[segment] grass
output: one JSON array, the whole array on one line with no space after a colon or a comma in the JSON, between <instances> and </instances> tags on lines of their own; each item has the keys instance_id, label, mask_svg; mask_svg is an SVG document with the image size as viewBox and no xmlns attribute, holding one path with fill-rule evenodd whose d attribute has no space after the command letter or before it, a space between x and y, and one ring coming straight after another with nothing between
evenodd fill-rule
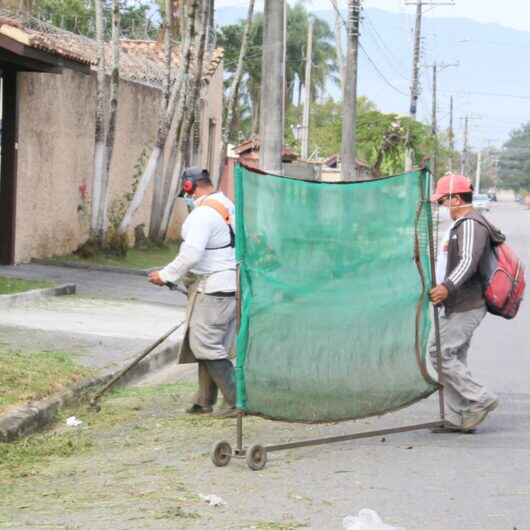
<instances>
[{"instance_id":1,"label":"grass","mask_svg":"<svg viewBox=\"0 0 530 530\"><path fill-rule=\"evenodd\" d=\"M12 351L0 345L0 413L4 411L9 407L32 400L38 400L62 389L67 385L74 383L92 372L88 369L77 365L68 353L54 351L28 352Z\"/></svg>"},{"instance_id":2,"label":"grass","mask_svg":"<svg viewBox=\"0 0 530 530\"><path fill-rule=\"evenodd\" d=\"M92 448L93 444L85 431L76 429L66 432L49 432L41 433L10 443L0 443L0 476L8 481L13 478L29 476L37 473L34 466L53 457L67 457L80 454Z\"/></svg>"},{"instance_id":3,"label":"grass","mask_svg":"<svg viewBox=\"0 0 530 530\"><path fill-rule=\"evenodd\" d=\"M54 284L52 282L44 281L39 281L27 280L12 278L4 277L0 277L0 295L5 294L11 294L18 293L34 289L39 289L53 287Z\"/></svg>"},{"instance_id":4,"label":"grass","mask_svg":"<svg viewBox=\"0 0 530 530\"><path fill-rule=\"evenodd\" d=\"M171 402L177 402L191 394L194 387L192 383L183 381L175 384L161 385L156 387L120 388L113 391L104 398L101 409L99 413L88 407L87 403L81 403L61 411L58 415L56 424L46 431L35 434L11 443L0 443L0 498L4 487L8 487L10 480L22 477L37 476L55 458L64 458L84 454L96 447L102 432L107 432L111 429L121 429L124 425L129 424L136 436L146 435L152 437L152 427L146 427L141 419L146 404L157 408L156 401L171 398ZM74 428L65 427L65 419L70 416L76 416L83 421L82 426ZM137 441L128 440L127 435L123 433L119 438L123 448L131 444L136 445ZM194 515L182 512L178 517L194 517ZM157 420L158 426L165 423ZM168 514L161 514L164 519Z\"/></svg>"},{"instance_id":5,"label":"grass","mask_svg":"<svg viewBox=\"0 0 530 530\"><path fill-rule=\"evenodd\" d=\"M61 256L52 258L52 261L64 262L65 261L91 265L98 265L129 268L134 269L145 269L164 266L175 258L181 242L172 242L159 246L155 246L145 249L139 249L133 248L129 249L126 257L122 257L111 255L101 252L90 258L82 258L76 255Z\"/></svg>"}]
</instances>

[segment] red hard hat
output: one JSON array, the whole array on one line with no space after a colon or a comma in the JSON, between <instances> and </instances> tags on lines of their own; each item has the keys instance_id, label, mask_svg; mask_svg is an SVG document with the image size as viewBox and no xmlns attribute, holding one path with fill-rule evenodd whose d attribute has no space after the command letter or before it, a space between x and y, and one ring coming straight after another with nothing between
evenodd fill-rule
<instances>
[{"instance_id":1,"label":"red hard hat","mask_svg":"<svg viewBox=\"0 0 530 530\"><path fill-rule=\"evenodd\" d=\"M470 180L466 177L462 175L448 174L440 178L436 184L436 191L431 197L431 202L438 202L442 197L455 194L472 192L473 188Z\"/></svg>"}]
</instances>

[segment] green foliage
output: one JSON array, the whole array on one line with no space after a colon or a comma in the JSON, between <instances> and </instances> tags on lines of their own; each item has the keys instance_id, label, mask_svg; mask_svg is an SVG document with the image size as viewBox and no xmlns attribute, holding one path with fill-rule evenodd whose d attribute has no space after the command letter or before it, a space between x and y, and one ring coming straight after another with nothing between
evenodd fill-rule
<instances>
[{"instance_id":1,"label":"green foliage","mask_svg":"<svg viewBox=\"0 0 530 530\"><path fill-rule=\"evenodd\" d=\"M41 19L46 21L53 25L72 32L94 38L95 34L95 17L93 0L38 0L34 2L33 11L34 15ZM123 37L134 39L152 39L157 37L160 27L159 18L153 8L158 8L158 3L147 0L139 0L132 2L122 0L120 4L121 20L121 32ZM107 37L111 36L111 0L104 0L103 5Z\"/></svg>"},{"instance_id":2,"label":"green foliage","mask_svg":"<svg viewBox=\"0 0 530 530\"><path fill-rule=\"evenodd\" d=\"M375 104L362 95L357 102L357 140L358 148L357 157L370 165L374 176L399 173L403 170L406 148L414 148L417 158L416 163L420 163L425 157L430 157L434 147L434 142L429 128L423 124L394 113L383 113L377 110ZM329 98L322 103L314 103L311 108L310 125L310 152L317 152L319 157L324 158L340 153L342 132L342 103ZM294 135L294 128L302 121L302 106L293 106L288 110L287 119L286 143L292 146L299 147ZM441 140L438 146L439 169L445 171L449 152Z\"/></svg>"},{"instance_id":3,"label":"green foliage","mask_svg":"<svg viewBox=\"0 0 530 530\"><path fill-rule=\"evenodd\" d=\"M243 136L247 137L257 130L259 114L256 109L259 109L262 66L263 14L258 12L254 17L249 39L249 44L244 64L244 73L241 86L236 118L238 127L232 127L231 141L239 142L239 129L243 129ZM289 6L288 11L287 67L286 74L287 100L290 105L295 103L295 86L300 91L305 79L305 55L309 17L309 13L303 2L299 1L293 6ZM333 43L333 34L328 24L318 17L314 17L313 55L313 68L311 82L311 92L313 100L324 94L326 83L330 80L338 82L336 75L338 69L336 61L336 52ZM225 50L224 61L225 71L233 75L237 67L245 21L223 27L218 31L217 44ZM230 75L226 81L227 87L231 80Z\"/></svg>"},{"instance_id":4,"label":"green foliage","mask_svg":"<svg viewBox=\"0 0 530 530\"><path fill-rule=\"evenodd\" d=\"M499 179L498 186L505 188L513 188L516 192L525 191L530 191L530 121L510 133L510 138L504 145L499 158Z\"/></svg>"}]
</instances>

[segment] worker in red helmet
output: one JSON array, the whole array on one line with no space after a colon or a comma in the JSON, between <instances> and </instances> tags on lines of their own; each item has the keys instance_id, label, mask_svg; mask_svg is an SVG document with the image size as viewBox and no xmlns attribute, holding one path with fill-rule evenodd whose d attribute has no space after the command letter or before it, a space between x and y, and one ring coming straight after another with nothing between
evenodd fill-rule
<instances>
[{"instance_id":1,"label":"worker in red helmet","mask_svg":"<svg viewBox=\"0 0 530 530\"><path fill-rule=\"evenodd\" d=\"M216 192L207 170L194 167L185 170L182 176L182 189L180 194L187 202L190 212L182 227L182 243L175 259L163 269L149 274L149 282L161 286L184 280L188 287L187 326L179 353L178 363L198 362L198 373L199 389L186 413L192 414L210 414L221 417L236 416L235 402L236 398L234 368L228 356L235 337L236 282L235 238L233 224L235 210L233 202L221 192ZM223 405L213 412L219 389L225 399Z\"/></svg>"},{"instance_id":2,"label":"worker in red helmet","mask_svg":"<svg viewBox=\"0 0 530 530\"><path fill-rule=\"evenodd\" d=\"M502 243L505 237L472 207L473 188L469 179L462 175L449 174L439 179L431 200L448 209L450 218L453 222L441 247L439 259L445 266L437 268L437 284L430 292L430 299L436 306L444 306L440 319L440 334L443 381L448 408L449 430L459 432L472 432L498 404L497 397L472 377L467 365L468 351L473 334L487 313L479 269L481 259L492 243ZM430 356L434 366L438 370L437 346L433 336L429 346Z\"/></svg>"}]
</instances>

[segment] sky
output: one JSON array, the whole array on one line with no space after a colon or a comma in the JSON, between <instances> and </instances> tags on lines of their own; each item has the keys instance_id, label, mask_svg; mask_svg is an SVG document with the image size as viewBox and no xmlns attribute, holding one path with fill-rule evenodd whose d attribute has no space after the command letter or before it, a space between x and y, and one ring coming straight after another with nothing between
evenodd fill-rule
<instances>
[{"instance_id":1,"label":"sky","mask_svg":"<svg viewBox=\"0 0 530 530\"><path fill-rule=\"evenodd\" d=\"M455 6L447 6L425 7L425 14L434 16L447 17L461 17L470 18L485 23L496 23L523 31L530 31L530 3L526 0L504 0L500 2L496 0L455 0ZM407 0L363 0L363 5L367 7L373 7L396 12L413 11L415 7L406 5ZM245 7L249 0L216 0L216 7L237 6ZM330 0L307 0L308 6L314 9L330 9ZM347 0L338 0L339 6L344 9L347 5ZM263 0L257 0L258 10L263 6ZM449 0L441 0L446 3Z\"/></svg>"}]
</instances>

